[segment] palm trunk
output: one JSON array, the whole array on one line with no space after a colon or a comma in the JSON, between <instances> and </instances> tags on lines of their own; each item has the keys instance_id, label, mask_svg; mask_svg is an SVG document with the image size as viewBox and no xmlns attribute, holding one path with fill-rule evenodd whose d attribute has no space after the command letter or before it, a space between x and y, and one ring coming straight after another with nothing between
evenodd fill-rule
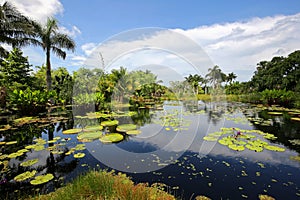
<instances>
[{"instance_id":1,"label":"palm trunk","mask_svg":"<svg viewBox=\"0 0 300 200\"><path fill-rule=\"evenodd\" d=\"M47 90L50 91L51 89L52 82L51 75L51 71L50 56L50 49L47 49L46 52L46 74Z\"/></svg>"}]
</instances>

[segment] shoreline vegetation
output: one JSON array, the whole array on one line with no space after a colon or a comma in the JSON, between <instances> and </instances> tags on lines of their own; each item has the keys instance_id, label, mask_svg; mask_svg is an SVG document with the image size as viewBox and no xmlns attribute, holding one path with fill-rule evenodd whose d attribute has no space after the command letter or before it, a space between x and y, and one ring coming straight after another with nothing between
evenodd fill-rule
<instances>
[{"instance_id":1,"label":"shoreline vegetation","mask_svg":"<svg viewBox=\"0 0 300 200\"><path fill-rule=\"evenodd\" d=\"M60 188L55 191L48 194L42 195L37 194L36 196L28 198L27 200L58 200L65 199L63 200L85 199L111 199L134 200L176 200L175 196L169 193L168 188L166 185L159 183L153 184L150 186L146 183L141 183L135 184L126 174L120 173L117 174L113 171L101 171L91 170L85 174L78 177L70 183L66 184L66 186Z\"/></svg>"}]
</instances>

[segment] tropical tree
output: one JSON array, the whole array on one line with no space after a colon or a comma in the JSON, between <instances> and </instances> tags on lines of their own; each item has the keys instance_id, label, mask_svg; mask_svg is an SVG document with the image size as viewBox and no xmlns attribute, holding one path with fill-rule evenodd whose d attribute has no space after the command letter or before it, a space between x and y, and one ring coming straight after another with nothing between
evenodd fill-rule
<instances>
[{"instance_id":1,"label":"tropical tree","mask_svg":"<svg viewBox=\"0 0 300 200\"><path fill-rule=\"evenodd\" d=\"M220 66L215 65L213 68L209 68L208 70L208 74L206 76L207 81L211 83L213 88L214 89L221 85L222 82L226 80L225 79L226 76L219 67Z\"/></svg>"},{"instance_id":2,"label":"tropical tree","mask_svg":"<svg viewBox=\"0 0 300 200\"><path fill-rule=\"evenodd\" d=\"M65 49L74 51L75 47L75 43L72 38L71 39L68 35L64 34L58 32L58 21L52 18L48 18L46 25L44 27L38 23L35 27L36 34L38 39L31 41L34 45L41 46L45 52L46 54L46 72L47 90L51 90L52 81L51 76L51 68L50 55L51 51L59 57L63 59L67 58L66 57L66 52L61 49Z\"/></svg>"},{"instance_id":3,"label":"tropical tree","mask_svg":"<svg viewBox=\"0 0 300 200\"><path fill-rule=\"evenodd\" d=\"M34 26L35 28L36 23L23 15L13 6L7 2L0 6L0 59L5 57L8 55L8 51L2 46L2 44L6 44L14 47L18 47L26 45L31 44L32 39L35 35Z\"/></svg>"},{"instance_id":4,"label":"tropical tree","mask_svg":"<svg viewBox=\"0 0 300 200\"><path fill-rule=\"evenodd\" d=\"M226 81L230 83L228 84L232 84L232 83L237 77L235 73L233 72L229 73L226 77Z\"/></svg>"},{"instance_id":5,"label":"tropical tree","mask_svg":"<svg viewBox=\"0 0 300 200\"><path fill-rule=\"evenodd\" d=\"M199 86L203 84L204 82L204 78L197 74L191 75L191 74L187 77L185 77L186 81L192 86L194 94L197 95L198 95L199 91Z\"/></svg>"}]
</instances>

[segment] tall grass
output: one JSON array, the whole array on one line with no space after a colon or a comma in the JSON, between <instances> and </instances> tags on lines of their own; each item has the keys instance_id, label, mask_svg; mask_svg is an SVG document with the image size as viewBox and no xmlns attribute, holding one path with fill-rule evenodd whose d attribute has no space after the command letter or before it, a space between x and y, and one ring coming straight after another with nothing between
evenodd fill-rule
<instances>
[{"instance_id":1,"label":"tall grass","mask_svg":"<svg viewBox=\"0 0 300 200\"><path fill-rule=\"evenodd\" d=\"M73 182L68 184L64 187L58 189L54 192L44 195L38 195L30 198L30 200L69 200L82 199L86 200L93 199L105 200L107 199L142 200L161 200L173 200L176 198L161 189L161 188L154 186L149 186L146 183L134 184L132 180L124 174L119 173L115 175L113 172L101 171L91 171L86 174L78 177Z\"/></svg>"}]
</instances>

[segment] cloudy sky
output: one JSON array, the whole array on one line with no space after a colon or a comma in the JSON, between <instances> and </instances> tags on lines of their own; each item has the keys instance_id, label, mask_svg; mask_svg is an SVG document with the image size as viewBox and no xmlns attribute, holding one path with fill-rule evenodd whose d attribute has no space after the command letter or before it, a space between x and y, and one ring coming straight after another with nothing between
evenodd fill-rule
<instances>
[{"instance_id":1,"label":"cloudy sky","mask_svg":"<svg viewBox=\"0 0 300 200\"><path fill-rule=\"evenodd\" d=\"M130 0L126 1L92 0L87 1L77 0L9 0L13 5L26 15L44 24L48 16L53 16L59 20L61 32L68 34L76 41L77 47L74 53L68 51L67 60L61 60L52 55L53 68L64 66L71 71L90 64L95 67L101 67L100 54L102 55L106 69L122 66L134 69L144 66L161 66L159 74L164 77L173 72L172 76L184 76L190 73L199 73L204 75L208 68L217 65L226 73L235 72L239 81L246 81L251 78L258 62L270 59L275 56L286 56L300 47L300 1L295 0L275 1L267 0L263 1L255 0L242 1L238 0L186 1L156 0L148 1ZM44 52L37 47L25 47L24 51L33 66L45 64ZM166 74L162 73L162 69L169 69Z\"/></svg>"}]
</instances>

